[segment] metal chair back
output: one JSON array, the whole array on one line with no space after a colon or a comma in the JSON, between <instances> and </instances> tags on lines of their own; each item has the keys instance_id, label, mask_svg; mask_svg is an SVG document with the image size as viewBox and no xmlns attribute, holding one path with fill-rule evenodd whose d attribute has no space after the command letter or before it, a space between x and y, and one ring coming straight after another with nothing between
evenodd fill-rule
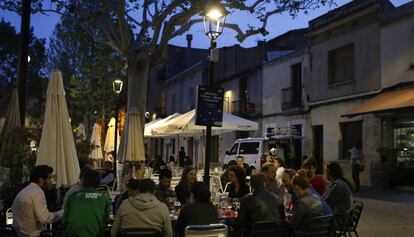
<instances>
[{"instance_id":1,"label":"metal chair back","mask_svg":"<svg viewBox=\"0 0 414 237\"><path fill-rule=\"evenodd\" d=\"M333 220L334 220L332 215L325 215L327 216L322 216L313 218L308 224L306 230L303 234L307 237L328 237L332 236L332 234Z\"/></svg>"},{"instance_id":2,"label":"metal chair back","mask_svg":"<svg viewBox=\"0 0 414 237\"><path fill-rule=\"evenodd\" d=\"M250 237L288 237L292 234L290 224L285 221L261 221L263 222L258 222L254 223L251 229L250 233Z\"/></svg>"},{"instance_id":3,"label":"metal chair back","mask_svg":"<svg viewBox=\"0 0 414 237\"><path fill-rule=\"evenodd\" d=\"M186 227L184 233L185 233L185 237L227 237L228 235L228 229L226 225L222 224L211 224L209 225L191 225Z\"/></svg>"},{"instance_id":4,"label":"metal chair back","mask_svg":"<svg viewBox=\"0 0 414 237\"><path fill-rule=\"evenodd\" d=\"M119 237L162 237L162 235L160 231L156 229L150 228L125 228L127 229L122 229L118 235L116 236Z\"/></svg>"},{"instance_id":5,"label":"metal chair back","mask_svg":"<svg viewBox=\"0 0 414 237\"><path fill-rule=\"evenodd\" d=\"M345 213L347 214L339 215L335 215L334 219L335 221L335 226L334 224L336 236L340 237L343 236L347 236L347 231L348 231L352 221L352 208Z\"/></svg>"},{"instance_id":6,"label":"metal chair back","mask_svg":"<svg viewBox=\"0 0 414 237\"><path fill-rule=\"evenodd\" d=\"M358 201L354 201L350 218L349 229L348 227L347 231L350 235L352 232L358 237L357 228L362 212L363 208L363 203Z\"/></svg>"},{"instance_id":7,"label":"metal chair back","mask_svg":"<svg viewBox=\"0 0 414 237\"><path fill-rule=\"evenodd\" d=\"M40 237L80 237L77 233L61 231L58 231L46 230L41 232Z\"/></svg>"}]
</instances>

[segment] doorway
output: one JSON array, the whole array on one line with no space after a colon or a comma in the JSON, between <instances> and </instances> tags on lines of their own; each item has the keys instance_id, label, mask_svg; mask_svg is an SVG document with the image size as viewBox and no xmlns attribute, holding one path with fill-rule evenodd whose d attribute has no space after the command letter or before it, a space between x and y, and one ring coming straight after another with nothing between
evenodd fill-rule
<instances>
[{"instance_id":1,"label":"doorway","mask_svg":"<svg viewBox=\"0 0 414 237\"><path fill-rule=\"evenodd\" d=\"M313 134L313 156L315 160L316 158L317 164L317 172L318 174L322 174L323 172L323 125L312 126Z\"/></svg>"},{"instance_id":2,"label":"doorway","mask_svg":"<svg viewBox=\"0 0 414 237\"><path fill-rule=\"evenodd\" d=\"M294 145L295 159L293 164L293 168L297 170L301 168L302 164L302 139L295 139L294 141ZM302 125L300 124L296 125L293 125L292 127L299 137L302 137Z\"/></svg>"}]
</instances>

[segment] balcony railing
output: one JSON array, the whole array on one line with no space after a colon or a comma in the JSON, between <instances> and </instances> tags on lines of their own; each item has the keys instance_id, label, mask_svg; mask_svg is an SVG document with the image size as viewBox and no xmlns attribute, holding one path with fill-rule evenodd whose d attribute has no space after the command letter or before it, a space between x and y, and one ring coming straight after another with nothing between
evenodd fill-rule
<instances>
[{"instance_id":1,"label":"balcony railing","mask_svg":"<svg viewBox=\"0 0 414 237\"><path fill-rule=\"evenodd\" d=\"M282 111L284 111L292 109L299 108L303 107L302 92L302 86L298 86L294 87L290 87L282 89Z\"/></svg>"},{"instance_id":2,"label":"balcony railing","mask_svg":"<svg viewBox=\"0 0 414 237\"><path fill-rule=\"evenodd\" d=\"M254 103L248 102L245 100L237 100L231 102L231 110L232 114L237 115L250 115L255 114L256 107Z\"/></svg>"}]
</instances>

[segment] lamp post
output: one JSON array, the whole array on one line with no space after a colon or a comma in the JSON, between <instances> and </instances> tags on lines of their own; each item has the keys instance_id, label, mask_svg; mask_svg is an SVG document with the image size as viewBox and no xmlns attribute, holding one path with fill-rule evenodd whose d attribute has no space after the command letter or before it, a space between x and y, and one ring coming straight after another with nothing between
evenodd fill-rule
<instances>
[{"instance_id":1,"label":"lamp post","mask_svg":"<svg viewBox=\"0 0 414 237\"><path fill-rule=\"evenodd\" d=\"M212 87L214 84L214 65L218 60L218 51L216 48L216 41L223 31L227 12L224 7L220 5L218 1L213 1L215 2L209 4L206 9L202 14L203 15L204 31L206 35L210 38L210 59L208 75L207 83L207 87ZM206 129L206 139L205 154L204 177L204 181L209 187L210 181L210 165L212 153L211 149L212 141L212 126L207 124Z\"/></svg>"},{"instance_id":2,"label":"lamp post","mask_svg":"<svg viewBox=\"0 0 414 237\"><path fill-rule=\"evenodd\" d=\"M118 118L120 103L120 94L122 90L123 85L123 81L119 79L117 79L113 81L113 88L114 92L117 97L116 100L117 100L116 104L115 119L115 125L114 144L114 170L113 168L115 178L117 178L117 148L118 128Z\"/></svg>"}]
</instances>

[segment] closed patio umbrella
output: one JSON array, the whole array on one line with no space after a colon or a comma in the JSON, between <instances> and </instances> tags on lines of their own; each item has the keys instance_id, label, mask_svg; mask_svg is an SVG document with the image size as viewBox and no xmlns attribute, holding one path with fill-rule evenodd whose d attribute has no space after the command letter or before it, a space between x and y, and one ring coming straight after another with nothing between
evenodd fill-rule
<instances>
[{"instance_id":1,"label":"closed patio umbrella","mask_svg":"<svg viewBox=\"0 0 414 237\"><path fill-rule=\"evenodd\" d=\"M19 105L18 92L17 88L13 88L13 90L11 94L10 101L5 119L0 135L3 137L7 131L11 130L12 128L19 127L21 126L20 117L20 110Z\"/></svg>"},{"instance_id":2,"label":"closed patio umbrella","mask_svg":"<svg viewBox=\"0 0 414 237\"><path fill-rule=\"evenodd\" d=\"M20 119L20 110L19 105L18 92L17 88L13 88L11 95L10 100L5 119L3 126L0 132L0 138L4 139L0 147L0 158L1 162L0 167L0 185L6 180L7 180L9 176L10 168L5 167L5 159L3 155L7 147L14 145L12 140L7 140L7 132L13 129L21 126Z\"/></svg>"},{"instance_id":3,"label":"closed patio umbrella","mask_svg":"<svg viewBox=\"0 0 414 237\"><path fill-rule=\"evenodd\" d=\"M115 118L111 118L109 124L108 122L108 127L105 142L104 147L104 151L107 153L113 152L115 149L114 150L115 128ZM119 129L117 133L117 141L121 141L120 140L119 138ZM119 142L117 144L117 152L119 148Z\"/></svg>"},{"instance_id":4,"label":"closed patio umbrella","mask_svg":"<svg viewBox=\"0 0 414 237\"><path fill-rule=\"evenodd\" d=\"M38 153L36 163L36 165L48 165L53 167L55 179L57 187L74 185L77 182L80 170L71 126L69 120L69 116L66 102L62 76L60 71L56 70L50 74L47 93L45 114L43 128Z\"/></svg>"},{"instance_id":5,"label":"closed patio umbrella","mask_svg":"<svg viewBox=\"0 0 414 237\"><path fill-rule=\"evenodd\" d=\"M118 155L118 159L120 162L129 161L145 161L145 153L143 149L144 145L143 138L141 119L137 109L133 108L127 114L126 123L124 131L121 138L121 143Z\"/></svg>"},{"instance_id":6,"label":"closed patio umbrella","mask_svg":"<svg viewBox=\"0 0 414 237\"><path fill-rule=\"evenodd\" d=\"M89 155L89 158L92 159L103 159L102 149L101 144L101 140L99 134L99 126L96 122L93 126L92 134L91 137L91 141L90 141L95 147L91 152Z\"/></svg>"}]
</instances>

